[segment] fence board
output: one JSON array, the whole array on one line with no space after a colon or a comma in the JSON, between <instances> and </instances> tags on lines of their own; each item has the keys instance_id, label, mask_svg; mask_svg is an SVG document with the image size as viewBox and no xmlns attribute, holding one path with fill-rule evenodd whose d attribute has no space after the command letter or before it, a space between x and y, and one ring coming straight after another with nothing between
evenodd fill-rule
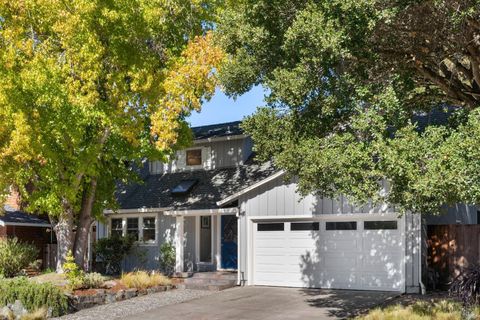
<instances>
[{"instance_id":1,"label":"fence board","mask_svg":"<svg viewBox=\"0 0 480 320\"><path fill-rule=\"evenodd\" d=\"M431 225L427 227L428 246L427 267L429 285L435 287L447 287L450 282L466 268L476 264L480 264L480 225Z\"/></svg>"}]
</instances>

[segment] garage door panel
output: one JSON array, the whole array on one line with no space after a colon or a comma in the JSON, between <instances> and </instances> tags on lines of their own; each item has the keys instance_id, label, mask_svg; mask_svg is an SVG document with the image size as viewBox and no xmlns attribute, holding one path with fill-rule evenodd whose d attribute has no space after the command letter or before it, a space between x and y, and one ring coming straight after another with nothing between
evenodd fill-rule
<instances>
[{"instance_id":1,"label":"garage door panel","mask_svg":"<svg viewBox=\"0 0 480 320\"><path fill-rule=\"evenodd\" d=\"M358 251L359 248L361 244L359 243L359 239L349 239L335 238L337 239L325 238L325 236L324 236L321 242L321 251L336 251L334 252L343 251Z\"/></svg>"},{"instance_id":2,"label":"garage door panel","mask_svg":"<svg viewBox=\"0 0 480 320\"><path fill-rule=\"evenodd\" d=\"M254 271L253 280L256 285L303 287L318 287L344 289L355 289L386 290L397 291L402 290L403 272L402 268L403 258L403 233L399 230L362 230L363 222L360 218L357 222L358 230L324 230L299 231L295 230L290 231L289 223L285 221L285 230L280 232L254 232Z\"/></svg>"}]
</instances>

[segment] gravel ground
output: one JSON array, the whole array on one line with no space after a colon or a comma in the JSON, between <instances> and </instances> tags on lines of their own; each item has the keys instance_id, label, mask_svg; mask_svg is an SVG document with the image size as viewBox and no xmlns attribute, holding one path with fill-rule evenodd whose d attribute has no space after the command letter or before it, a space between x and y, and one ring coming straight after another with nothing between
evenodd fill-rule
<instances>
[{"instance_id":1,"label":"gravel ground","mask_svg":"<svg viewBox=\"0 0 480 320\"><path fill-rule=\"evenodd\" d=\"M212 294L216 292L199 290L187 290L174 290L147 295L109 304L99 306L79 311L79 312L53 319L62 320L102 320L119 319L163 306L180 303Z\"/></svg>"}]
</instances>

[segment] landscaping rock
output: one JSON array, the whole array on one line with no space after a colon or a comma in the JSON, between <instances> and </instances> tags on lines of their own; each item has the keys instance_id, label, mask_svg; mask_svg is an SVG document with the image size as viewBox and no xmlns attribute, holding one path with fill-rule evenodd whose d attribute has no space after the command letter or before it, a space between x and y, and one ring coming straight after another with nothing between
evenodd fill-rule
<instances>
[{"instance_id":1,"label":"landscaping rock","mask_svg":"<svg viewBox=\"0 0 480 320\"><path fill-rule=\"evenodd\" d=\"M125 297L126 299L130 299L136 296L137 296L137 289L127 289L125 292Z\"/></svg>"},{"instance_id":2,"label":"landscaping rock","mask_svg":"<svg viewBox=\"0 0 480 320\"><path fill-rule=\"evenodd\" d=\"M1 309L0 310L0 320L9 320L14 318L14 315L12 311L9 307L6 306Z\"/></svg>"},{"instance_id":3,"label":"landscaping rock","mask_svg":"<svg viewBox=\"0 0 480 320\"><path fill-rule=\"evenodd\" d=\"M106 289L110 289L116 286L117 284L117 282L113 280L109 280L104 282L103 287Z\"/></svg>"},{"instance_id":4,"label":"landscaping rock","mask_svg":"<svg viewBox=\"0 0 480 320\"><path fill-rule=\"evenodd\" d=\"M115 295L116 301L120 301L125 299L125 290L120 290L115 293Z\"/></svg>"}]
</instances>

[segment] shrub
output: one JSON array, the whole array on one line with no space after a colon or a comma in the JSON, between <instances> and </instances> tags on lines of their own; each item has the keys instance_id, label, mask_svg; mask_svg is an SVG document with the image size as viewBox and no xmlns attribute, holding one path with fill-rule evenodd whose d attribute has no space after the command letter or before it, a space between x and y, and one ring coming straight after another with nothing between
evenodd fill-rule
<instances>
[{"instance_id":1,"label":"shrub","mask_svg":"<svg viewBox=\"0 0 480 320\"><path fill-rule=\"evenodd\" d=\"M129 288L145 289L147 288L164 285L170 285L171 283L169 278L160 273L149 274L144 271L138 271L134 272L127 273L122 275L121 280L122 284Z\"/></svg>"},{"instance_id":2,"label":"shrub","mask_svg":"<svg viewBox=\"0 0 480 320\"><path fill-rule=\"evenodd\" d=\"M435 319L440 320L462 320L467 318L464 313L461 305L462 304L446 300L436 302L428 301L419 301L409 306L396 305L387 307L383 309L378 308L370 311L367 315L358 317L357 320L430 320ZM477 319L477 315L474 313L470 313L470 317L474 317L471 319Z\"/></svg>"},{"instance_id":3,"label":"shrub","mask_svg":"<svg viewBox=\"0 0 480 320\"><path fill-rule=\"evenodd\" d=\"M95 244L95 249L97 257L101 259L105 264L105 274L119 274L121 270L121 263L124 258L131 252L135 239L132 237L127 236L127 237L114 236L112 237L99 239Z\"/></svg>"},{"instance_id":4,"label":"shrub","mask_svg":"<svg viewBox=\"0 0 480 320\"><path fill-rule=\"evenodd\" d=\"M68 304L67 298L59 288L49 283L44 283L42 284L31 282L26 278L22 277L17 278L0 280L0 306L4 306L19 300L29 312L33 312L44 307L51 308L53 316L59 316L67 312Z\"/></svg>"},{"instance_id":5,"label":"shrub","mask_svg":"<svg viewBox=\"0 0 480 320\"><path fill-rule=\"evenodd\" d=\"M0 239L0 273L6 277L12 277L20 273L22 269L27 267L37 259L38 253L38 249L34 246L30 244L21 242L16 238L7 238L5 239Z\"/></svg>"},{"instance_id":6,"label":"shrub","mask_svg":"<svg viewBox=\"0 0 480 320\"><path fill-rule=\"evenodd\" d=\"M458 276L454 279L451 285L449 290L450 294L459 298L460 298L464 306L469 306L474 304L478 304L480 299L480 266L476 265L466 269Z\"/></svg>"},{"instance_id":7,"label":"shrub","mask_svg":"<svg viewBox=\"0 0 480 320\"><path fill-rule=\"evenodd\" d=\"M72 290L81 288L83 286L84 282L84 274L83 272L78 266L75 262L74 258L71 251L69 251L66 258L66 262L63 265L63 270L67 279L68 283L68 288Z\"/></svg>"},{"instance_id":8,"label":"shrub","mask_svg":"<svg viewBox=\"0 0 480 320\"><path fill-rule=\"evenodd\" d=\"M176 258L176 254L174 245L170 242L164 242L160 247L160 265L162 270L165 274L169 275L173 274L174 270L175 270Z\"/></svg>"},{"instance_id":9,"label":"shrub","mask_svg":"<svg viewBox=\"0 0 480 320\"><path fill-rule=\"evenodd\" d=\"M88 289L91 288L101 288L103 285L105 280L103 276L99 273L94 272L92 273L86 273L83 279L83 287Z\"/></svg>"}]
</instances>

